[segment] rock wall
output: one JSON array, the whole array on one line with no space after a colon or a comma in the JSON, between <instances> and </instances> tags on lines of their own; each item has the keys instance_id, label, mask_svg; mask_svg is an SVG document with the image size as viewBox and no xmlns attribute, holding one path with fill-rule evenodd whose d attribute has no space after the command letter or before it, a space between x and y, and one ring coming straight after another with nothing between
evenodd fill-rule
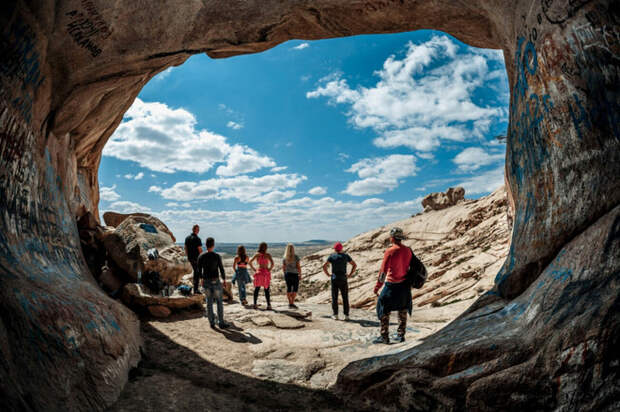
<instances>
[{"instance_id":1,"label":"rock wall","mask_svg":"<svg viewBox=\"0 0 620 412\"><path fill-rule=\"evenodd\" d=\"M476 303L469 314L414 351L353 365L344 372L340 386L348 394L362 393L370 399L386 390L395 390L390 380L410 382L411 392L383 398L385 407L424 400L429 407L443 405L492 410L495 401L517 399L526 404L558 408L584 401L609 406L616 386L601 386L617 375L618 353L608 349L617 343L619 219L615 208L620 202L619 85L619 2L608 0L425 1L419 0L245 0L189 2L174 0L156 6L144 1L67 0L28 2L20 0L0 4L0 261L0 393L10 407L24 409L102 409L114 400L139 356L138 324L130 312L103 295L94 285L81 254L75 220L89 210L98 217L97 172L103 146L144 84L155 74L200 52L216 58L261 51L291 38L314 39L369 33L386 33L428 28L443 30L474 46L503 49L511 87L510 126L507 141L507 178L516 210L510 253L492 291ZM519 395L509 399L506 390L493 398L487 388L496 388L485 376L504 382ZM486 346L473 343L480 330L487 331ZM433 393L417 387L419 382L441 389ZM532 371L525 379L517 379L517 370ZM493 348L501 349L507 355L493 358ZM373 382L369 391L360 382ZM452 338L461 344L447 347Z\"/></svg>"}]
</instances>

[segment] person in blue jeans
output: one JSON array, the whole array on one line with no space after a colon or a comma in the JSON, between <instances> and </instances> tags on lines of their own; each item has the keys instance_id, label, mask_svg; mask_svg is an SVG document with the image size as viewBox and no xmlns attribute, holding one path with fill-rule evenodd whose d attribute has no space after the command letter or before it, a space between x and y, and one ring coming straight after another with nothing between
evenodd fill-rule
<instances>
[{"instance_id":1,"label":"person in blue jeans","mask_svg":"<svg viewBox=\"0 0 620 412\"><path fill-rule=\"evenodd\" d=\"M357 265L349 255L342 252L343 246L340 242L336 242L334 246L335 253L331 254L323 266L323 270L326 275L331 277L332 307L333 312L332 319L338 320L338 293L342 294L343 304L344 320L349 321L348 281L347 278L354 275ZM347 263L351 264L351 271L347 275ZM327 269L331 263L331 276Z\"/></svg>"},{"instance_id":2,"label":"person in blue jeans","mask_svg":"<svg viewBox=\"0 0 620 412\"><path fill-rule=\"evenodd\" d=\"M222 296L222 285L219 280L218 275L218 271L221 276L223 285L226 285L225 273L221 257L220 255L214 252L215 241L212 237L208 237L205 243L207 250L198 257L197 265L198 273L203 282L203 286L205 291L206 309L206 316L208 317L211 327L215 328L215 322L213 310L213 304L215 300L217 305L218 323L220 328L226 328L230 326L224 320Z\"/></svg>"},{"instance_id":3,"label":"person in blue jeans","mask_svg":"<svg viewBox=\"0 0 620 412\"><path fill-rule=\"evenodd\" d=\"M249 259L246 253L245 247L241 244L237 249L237 255L234 259L233 265L233 269L235 272L232 281L233 286L237 281L239 292L239 298L241 302L244 306L247 305L246 294L246 284L252 282L252 280L247 269Z\"/></svg>"}]
</instances>

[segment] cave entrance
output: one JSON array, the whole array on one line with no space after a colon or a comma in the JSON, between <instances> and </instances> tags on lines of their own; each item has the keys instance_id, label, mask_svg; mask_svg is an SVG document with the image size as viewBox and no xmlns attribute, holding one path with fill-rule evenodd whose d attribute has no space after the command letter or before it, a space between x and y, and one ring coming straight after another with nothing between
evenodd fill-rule
<instances>
[{"instance_id":1,"label":"cave entrance","mask_svg":"<svg viewBox=\"0 0 620 412\"><path fill-rule=\"evenodd\" d=\"M242 306L235 285L231 303L224 306L225 318L235 326L214 332L199 311L173 313L170 321L147 320L142 332L153 342L164 337L222 368L280 382L322 388L334 385L338 371L353 360L411 348L458 316L479 296L492 288L494 278L508 252L510 228L506 220L506 193L500 189L504 184L505 137L508 120L508 82L502 51L473 48L442 32L420 31L399 34L362 36L310 42L291 41L259 54L212 60L203 55L192 57L181 66L166 69L146 85L105 147L100 168L100 212L149 213L164 221L181 244L195 223L199 225L202 241L213 235L229 280L237 245L244 244L252 257L260 241L267 241L276 262L271 289L274 311L266 311L262 292L258 311ZM386 231L376 228L401 221L412 246L428 266L430 279L425 289L414 291L414 314L409 323L407 344L390 347L372 346L371 341L380 333L372 290L383 251L389 243ZM321 270L333 242L354 239L344 245L360 267L350 281L351 322L331 320L329 280ZM281 257L287 242L295 242L301 262L303 276L298 298L299 311L286 307L286 287L281 271ZM422 198L430 192L444 192L449 186L464 186L467 202L456 200L458 211L447 212L439 200L422 213ZM251 306L253 286L248 285L247 298ZM204 348L205 341L220 342L212 348ZM115 227L117 218L101 217ZM184 282L191 287L191 275ZM228 349L222 357L220 346Z\"/></svg>"}]
</instances>

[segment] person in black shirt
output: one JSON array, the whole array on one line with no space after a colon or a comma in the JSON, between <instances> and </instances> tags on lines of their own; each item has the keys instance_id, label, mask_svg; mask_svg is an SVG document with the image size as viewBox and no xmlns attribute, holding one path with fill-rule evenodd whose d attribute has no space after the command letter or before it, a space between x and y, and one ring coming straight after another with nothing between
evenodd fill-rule
<instances>
[{"instance_id":1,"label":"person in black shirt","mask_svg":"<svg viewBox=\"0 0 620 412\"><path fill-rule=\"evenodd\" d=\"M199 225L195 224L192 229L192 233L186 237L185 242L185 251L188 259L193 269L193 276L194 292L195 294L200 293L199 288L199 277L197 271L197 261L198 257L202 252L202 243L200 237L198 237L199 229Z\"/></svg>"},{"instance_id":2,"label":"person in black shirt","mask_svg":"<svg viewBox=\"0 0 620 412\"><path fill-rule=\"evenodd\" d=\"M336 242L334 248L336 253L331 254L323 266L323 270L326 275L331 277L332 306L333 312L332 318L336 320L338 319L338 292L340 291L343 301L344 320L348 322L349 318L348 283L347 278L353 275L356 269L357 265L349 255L345 253L342 253L343 246L340 242ZM346 268L348 263L352 264L351 272L347 275ZM331 264L332 274L327 271L327 267Z\"/></svg>"},{"instance_id":3,"label":"person in black shirt","mask_svg":"<svg viewBox=\"0 0 620 412\"><path fill-rule=\"evenodd\" d=\"M223 312L222 291L222 285L219 280L218 275L218 271L221 276L223 285L226 286L225 272L222 261L221 256L213 251L215 243L213 237L208 237L205 243L207 250L198 257L197 266L197 270L199 277L203 279L203 285L205 290L207 311L206 315L208 318L212 329L215 324L213 309L213 301L216 300L218 319L220 328L225 328L229 326L224 320Z\"/></svg>"}]
</instances>

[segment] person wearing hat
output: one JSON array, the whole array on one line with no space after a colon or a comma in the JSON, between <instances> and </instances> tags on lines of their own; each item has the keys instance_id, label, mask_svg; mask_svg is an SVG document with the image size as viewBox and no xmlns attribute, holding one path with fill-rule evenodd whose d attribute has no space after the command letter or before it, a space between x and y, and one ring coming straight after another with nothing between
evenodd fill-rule
<instances>
[{"instance_id":1,"label":"person wearing hat","mask_svg":"<svg viewBox=\"0 0 620 412\"><path fill-rule=\"evenodd\" d=\"M380 321L380 336L373 343L389 344L389 320L391 311L398 311L398 318L399 322L395 341L404 343L408 311L411 316L412 306L411 286L405 281L408 269L412 256L412 250L401 243L405 237L401 228L395 227L390 230L390 238L391 246L385 251L383 261L381 266L378 280L374 288L374 294L378 295L379 290L383 287L376 306L377 314Z\"/></svg>"},{"instance_id":2,"label":"person wearing hat","mask_svg":"<svg viewBox=\"0 0 620 412\"><path fill-rule=\"evenodd\" d=\"M342 295L343 303L344 320L348 322L349 318L348 283L347 278L353 275L356 269L357 265L349 255L342 252L343 247L340 242L335 242L334 247L335 253L331 254L323 266L323 270L326 275L331 277L332 307L333 313L332 318L336 320L338 319L338 291ZM346 268L348 263L352 264L351 271L347 276ZM328 271L327 268L330 263L331 265L331 275Z\"/></svg>"}]
</instances>

